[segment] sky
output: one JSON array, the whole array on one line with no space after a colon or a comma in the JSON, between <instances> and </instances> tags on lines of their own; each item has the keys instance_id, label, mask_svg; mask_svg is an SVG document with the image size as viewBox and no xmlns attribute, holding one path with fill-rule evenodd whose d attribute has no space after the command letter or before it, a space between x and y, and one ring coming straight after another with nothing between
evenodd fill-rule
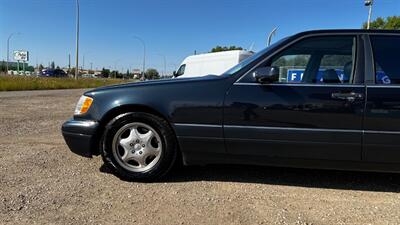
<instances>
[{"instance_id":1,"label":"sky","mask_svg":"<svg viewBox=\"0 0 400 225\"><path fill-rule=\"evenodd\" d=\"M368 9L363 5L364 0L80 0L80 67L85 57L85 68L106 68L122 70L142 68L143 54L143 44L133 36L141 37L146 45L146 68L153 67L163 72L165 55L168 73L177 68L184 58L195 53L205 53L217 45L228 46L234 45L249 49L252 45L255 52L265 48L268 34L275 27L279 27L273 41L302 31L317 29L360 28L367 19ZM6 60L7 39L11 33L21 32L10 39L10 52L21 49L30 51L30 65L40 64L47 65L52 61L57 65L63 67L68 65L68 57L70 53L73 66L75 61L75 46L76 0L0 0L0 60ZM372 18L400 15L400 0L375 0Z\"/></svg>"}]
</instances>

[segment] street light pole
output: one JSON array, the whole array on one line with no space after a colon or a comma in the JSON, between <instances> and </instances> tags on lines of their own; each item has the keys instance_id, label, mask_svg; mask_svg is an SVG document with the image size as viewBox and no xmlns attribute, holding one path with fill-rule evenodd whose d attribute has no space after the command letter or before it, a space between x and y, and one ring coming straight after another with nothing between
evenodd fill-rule
<instances>
[{"instance_id":1,"label":"street light pole","mask_svg":"<svg viewBox=\"0 0 400 225\"><path fill-rule=\"evenodd\" d=\"M6 71L7 69L6 73L8 74L9 66L9 44L10 40L13 35L18 35L21 33L17 32L19 33L11 33L8 38L7 41L7 56Z\"/></svg>"},{"instance_id":2,"label":"street light pole","mask_svg":"<svg viewBox=\"0 0 400 225\"><path fill-rule=\"evenodd\" d=\"M114 67L113 67L115 71L117 71L117 67L118 63L122 60L120 59L116 59L118 60L114 60ZM111 66L110 65L110 67L111 67Z\"/></svg>"},{"instance_id":3,"label":"street light pole","mask_svg":"<svg viewBox=\"0 0 400 225\"><path fill-rule=\"evenodd\" d=\"M270 33L268 37L267 46L268 48L270 46L272 39L272 38L275 34L278 28L276 26Z\"/></svg>"},{"instance_id":4,"label":"street light pole","mask_svg":"<svg viewBox=\"0 0 400 225\"><path fill-rule=\"evenodd\" d=\"M144 40L137 36L133 36L133 38L139 40L143 45L143 67L142 76L144 79L145 74L145 70L146 56L146 46Z\"/></svg>"},{"instance_id":5,"label":"street light pole","mask_svg":"<svg viewBox=\"0 0 400 225\"><path fill-rule=\"evenodd\" d=\"M158 54L163 57L164 65L164 69L163 76L166 76L166 56L162 54Z\"/></svg>"},{"instance_id":6,"label":"street light pole","mask_svg":"<svg viewBox=\"0 0 400 225\"><path fill-rule=\"evenodd\" d=\"M368 19L367 24L367 28L369 31L370 27L372 12L373 0L365 0L365 6L368 6L369 8Z\"/></svg>"},{"instance_id":7,"label":"street light pole","mask_svg":"<svg viewBox=\"0 0 400 225\"><path fill-rule=\"evenodd\" d=\"M75 79L79 78L78 77L79 71L79 12L79 0L76 0L76 57L75 74Z\"/></svg>"}]
</instances>

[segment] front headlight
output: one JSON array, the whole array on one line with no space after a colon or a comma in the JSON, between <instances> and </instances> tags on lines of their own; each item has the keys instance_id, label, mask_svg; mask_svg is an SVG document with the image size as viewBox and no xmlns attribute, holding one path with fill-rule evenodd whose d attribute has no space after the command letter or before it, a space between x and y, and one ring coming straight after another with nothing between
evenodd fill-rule
<instances>
[{"instance_id":1,"label":"front headlight","mask_svg":"<svg viewBox=\"0 0 400 225\"><path fill-rule=\"evenodd\" d=\"M89 109L93 101L93 99L89 97L82 95L84 96L81 96L76 106L75 110L74 115L81 115L87 112Z\"/></svg>"}]
</instances>

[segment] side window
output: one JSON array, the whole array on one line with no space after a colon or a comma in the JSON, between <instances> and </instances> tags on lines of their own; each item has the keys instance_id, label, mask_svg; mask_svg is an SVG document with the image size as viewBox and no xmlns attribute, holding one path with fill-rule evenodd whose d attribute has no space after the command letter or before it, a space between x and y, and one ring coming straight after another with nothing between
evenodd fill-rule
<instances>
[{"instance_id":1,"label":"side window","mask_svg":"<svg viewBox=\"0 0 400 225\"><path fill-rule=\"evenodd\" d=\"M295 43L273 57L260 67L276 67L279 71L279 79L274 82L276 83L294 83L317 84L346 84L351 83L354 72L354 68L356 45L356 38L353 36L319 36L305 39Z\"/></svg>"},{"instance_id":2,"label":"side window","mask_svg":"<svg viewBox=\"0 0 400 225\"><path fill-rule=\"evenodd\" d=\"M375 83L378 84L389 85L393 84L397 85L400 84L400 67L399 63L400 41L400 36L395 37L387 36L371 36L372 45L374 54L375 66Z\"/></svg>"},{"instance_id":3,"label":"side window","mask_svg":"<svg viewBox=\"0 0 400 225\"><path fill-rule=\"evenodd\" d=\"M182 64L184 65L181 65L177 72L176 77L177 75L177 77L182 75L186 72L185 71L186 64Z\"/></svg>"}]
</instances>

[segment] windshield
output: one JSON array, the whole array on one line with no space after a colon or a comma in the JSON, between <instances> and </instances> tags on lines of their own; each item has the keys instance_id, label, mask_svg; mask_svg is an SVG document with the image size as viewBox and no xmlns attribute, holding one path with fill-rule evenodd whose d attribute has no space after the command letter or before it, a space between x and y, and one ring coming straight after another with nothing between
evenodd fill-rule
<instances>
[{"instance_id":1,"label":"windshield","mask_svg":"<svg viewBox=\"0 0 400 225\"><path fill-rule=\"evenodd\" d=\"M225 75L231 75L237 72L249 64L253 61L258 58L264 54L272 48L281 43L288 38L284 38L264 49L251 56L247 58L241 62L224 73L222 74Z\"/></svg>"},{"instance_id":2,"label":"windshield","mask_svg":"<svg viewBox=\"0 0 400 225\"><path fill-rule=\"evenodd\" d=\"M182 64L184 65L181 65L176 74L176 77L183 75L185 72L186 64Z\"/></svg>"}]
</instances>

